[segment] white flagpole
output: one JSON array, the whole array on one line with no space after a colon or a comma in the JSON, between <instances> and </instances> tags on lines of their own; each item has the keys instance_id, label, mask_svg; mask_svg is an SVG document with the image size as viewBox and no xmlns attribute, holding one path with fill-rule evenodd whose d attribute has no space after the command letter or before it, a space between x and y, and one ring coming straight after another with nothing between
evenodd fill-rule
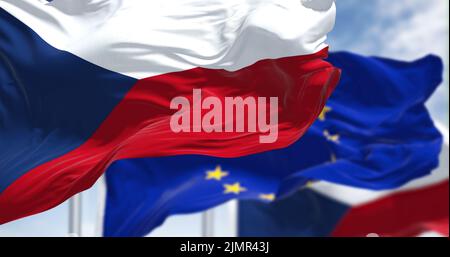
<instances>
[{"instance_id":1,"label":"white flagpole","mask_svg":"<svg viewBox=\"0 0 450 257\"><path fill-rule=\"evenodd\" d=\"M232 237L236 237L240 236L238 234L238 200L233 200L228 203L228 214L230 218L230 227L231 229L230 234Z\"/></svg>"},{"instance_id":2,"label":"white flagpole","mask_svg":"<svg viewBox=\"0 0 450 257\"><path fill-rule=\"evenodd\" d=\"M95 236L100 237L104 236L103 235L103 230L104 212L106 201L106 187L105 176L104 174L98 179L97 184L98 186L97 191L98 189L97 198L97 208L95 234Z\"/></svg>"},{"instance_id":3,"label":"white flagpole","mask_svg":"<svg viewBox=\"0 0 450 257\"><path fill-rule=\"evenodd\" d=\"M214 209L209 209L211 210L204 211L202 214L202 236L205 237L213 237L214 235Z\"/></svg>"},{"instance_id":4,"label":"white flagpole","mask_svg":"<svg viewBox=\"0 0 450 257\"><path fill-rule=\"evenodd\" d=\"M81 193L72 197L68 202L69 206L68 221L68 235L71 237L78 237L82 236L82 198Z\"/></svg>"}]
</instances>

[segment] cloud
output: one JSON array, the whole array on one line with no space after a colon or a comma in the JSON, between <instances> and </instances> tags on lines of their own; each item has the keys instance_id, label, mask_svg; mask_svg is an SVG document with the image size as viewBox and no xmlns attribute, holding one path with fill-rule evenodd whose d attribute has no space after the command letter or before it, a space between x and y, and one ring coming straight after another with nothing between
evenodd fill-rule
<instances>
[{"instance_id":1,"label":"cloud","mask_svg":"<svg viewBox=\"0 0 450 257\"><path fill-rule=\"evenodd\" d=\"M388 26L374 26L370 32L379 36L381 42L384 42L382 52L393 57L405 59L415 59L429 53L434 53L443 56L448 56L448 46L447 48L449 30L448 23L444 22L448 19L448 1L436 0L419 1L403 0L389 1L391 0L379 0L378 5L376 19L388 21ZM383 6L388 8L383 9Z\"/></svg>"}]
</instances>

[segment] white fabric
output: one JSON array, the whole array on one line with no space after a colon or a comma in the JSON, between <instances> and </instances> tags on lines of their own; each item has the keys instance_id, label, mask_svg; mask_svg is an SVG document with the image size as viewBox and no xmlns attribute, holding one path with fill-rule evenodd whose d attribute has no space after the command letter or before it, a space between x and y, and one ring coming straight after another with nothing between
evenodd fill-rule
<instances>
[{"instance_id":1,"label":"white fabric","mask_svg":"<svg viewBox=\"0 0 450 257\"><path fill-rule=\"evenodd\" d=\"M315 53L326 47L325 41L327 33L333 29L335 18L335 5L333 0L103 0L55 0L49 3L37 0L0 0L0 6L32 29L48 43L56 48L70 52L88 61L105 68L136 78L142 78L197 67L224 69L232 71L245 67L263 59L302 55Z\"/></svg>"}]
</instances>

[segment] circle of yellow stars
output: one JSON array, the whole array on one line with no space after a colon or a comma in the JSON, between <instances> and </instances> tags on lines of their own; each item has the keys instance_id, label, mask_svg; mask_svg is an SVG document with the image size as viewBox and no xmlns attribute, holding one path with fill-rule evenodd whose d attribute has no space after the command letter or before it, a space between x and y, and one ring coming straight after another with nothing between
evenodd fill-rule
<instances>
[{"instance_id":1,"label":"circle of yellow stars","mask_svg":"<svg viewBox=\"0 0 450 257\"><path fill-rule=\"evenodd\" d=\"M340 136L337 134L331 134L328 130L324 130L323 132L323 136L328 140L335 143L339 143ZM331 112L332 110L332 108L328 106L324 106L324 107L318 117L319 120L321 121L325 121L327 113Z\"/></svg>"},{"instance_id":2,"label":"circle of yellow stars","mask_svg":"<svg viewBox=\"0 0 450 257\"><path fill-rule=\"evenodd\" d=\"M340 143L340 135L338 134L333 134L329 131L325 129L323 132L323 136L329 141L333 143L338 144ZM327 114L333 110L332 108L328 106L324 106L324 107L318 117L318 120L322 122L323 122L326 120ZM337 158L337 156L333 153L331 153L330 162L332 163L336 162Z\"/></svg>"},{"instance_id":3,"label":"circle of yellow stars","mask_svg":"<svg viewBox=\"0 0 450 257\"><path fill-rule=\"evenodd\" d=\"M220 181L225 177L229 175L229 172L227 171L222 170L221 166L219 164L214 170L210 170L206 171L206 174L205 179L208 180L213 180ZM238 195L243 192L247 191L247 188L243 187L240 182L236 182L231 184L227 183L223 184L224 191L222 192L225 194L231 194ZM258 196L260 200L271 202L275 200L276 200L276 195L273 193L260 193ZM310 181L302 188L308 188L312 186L313 182L314 181Z\"/></svg>"},{"instance_id":4,"label":"circle of yellow stars","mask_svg":"<svg viewBox=\"0 0 450 257\"><path fill-rule=\"evenodd\" d=\"M207 170L206 173L205 179L207 180L211 180L220 181L225 177L229 176L229 172L222 169L220 165L219 165L213 170ZM231 194L238 195L243 192L247 191L247 188L243 187L240 182L236 182L234 183L224 183L223 186L224 190L223 193L226 194ZM258 195L261 200L270 201L274 201L275 199L275 194L273 193L262 193Z\"/></svg>"},{"instance_id":5,"label":"circle of yellow stars","mask_svg":"<svg viewBox=\"0 0 450 257\"><path fill-rule=\"evenodd\" d=\"M222 170L221 166L217 165L214 170L207 170L206 173L205 179L208 180L222 181L223 178L228 176L230 172ZM247 188L243 187L240 182L236 182L231 184L227 183L223 184L224 191L222 192L225 194L233 194L238 195L243 192L247 191ZM326 139L334 143L338 144L340 137L338 134L331 134L328 130L324 130L323 135ZM276 195L273 193L261 193L257 196L262 200L271 202L276 199ZM326 119L327 113L331 112L332 108L325 105L318 117L318 121L325 121ZM309 181L303 188L308 188L312 186L313 182ZM332 154L331 158L332 163L336 161L336 156Z\"/></svg>"}]
</instances>

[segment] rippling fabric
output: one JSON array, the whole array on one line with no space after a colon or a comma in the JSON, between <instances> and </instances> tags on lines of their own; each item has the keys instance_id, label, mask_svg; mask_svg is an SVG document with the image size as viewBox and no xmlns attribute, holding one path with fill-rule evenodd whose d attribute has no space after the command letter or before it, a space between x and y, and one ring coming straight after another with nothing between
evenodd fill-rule
<instances>
[{"instance_id":1,"label":"rippling fabric","mask_svg":"<svg viewBox=\"0 0 450 257\"><path fill-rule=\"evenodd\" d=\"M162 223L168 215L195 212L210 208L232 199L258 199L267 202L290 195L304 186L309 181L321 180L361 188L376 190L396 188L412 180L429 174L438 164L443 139L430 117L425 106L426 101L442 81L443 67L442 61L437 56L428 56L413 62L405 62L357 55L343 52L331 54L327 61L342 69L342 79L317 120L302 138L287 148L232 159L208 157L196 155L122 160L114 163L106 173L108 191L104 224L104 236L143 236ZM337 216L330 217L328 225L335 223L343 212L338 208ZM318 225L316 229L322 233L329 233L332 229ZM305 225L299 221L298 226Z\"/></svg>"},{"instance_id":2,"label":"rippling fabric","mask_svg":"<svg viewBox=\"0 0 450 257\"><path fill-rule=\"evenodd\" d=\"M140 79L171 72L200 67L234 71L252 64L259 60L311 54L315 53L326 47L325 41L327 33L331 31L334 25L336 11L334 1L326 0L301 1L283 0L167 0L152 1L132 0L56 0L46 4L41 1L17 0L1 0L0 6L26 24L48 43L58 49L67 51L86 60L109 70Z\"/></svg>"},{"instance_id":3,"label":"rippling fabric","mask_svg":"<svg viewBox=\"0 0 450 257\"><path fill-rule=\"evenodd\" d=\"M200 1L196 0L166 1L60 0L50 1L1 0L0 8L0 224L52 208L77 193L90 187L111 163L119 159L189 154L196 154L225 157L236 157L286 147L301 137L316 118L338 82L340 71L324 60L329 52L324 40L334 24L335 8L333 1L318 5L311 1L307 2L246 0L226 1ZM171 100L177 97L192 99L193 89L202 89L202 98L215 97L223 104L225 97L278 98L278 134L275 141L262 145L259 140L264 131L180 133L174 132L170 126L171 117L176 111L170 107ZM237 123L238 117L231 121Z\"/></svg>"}]
</instances>

